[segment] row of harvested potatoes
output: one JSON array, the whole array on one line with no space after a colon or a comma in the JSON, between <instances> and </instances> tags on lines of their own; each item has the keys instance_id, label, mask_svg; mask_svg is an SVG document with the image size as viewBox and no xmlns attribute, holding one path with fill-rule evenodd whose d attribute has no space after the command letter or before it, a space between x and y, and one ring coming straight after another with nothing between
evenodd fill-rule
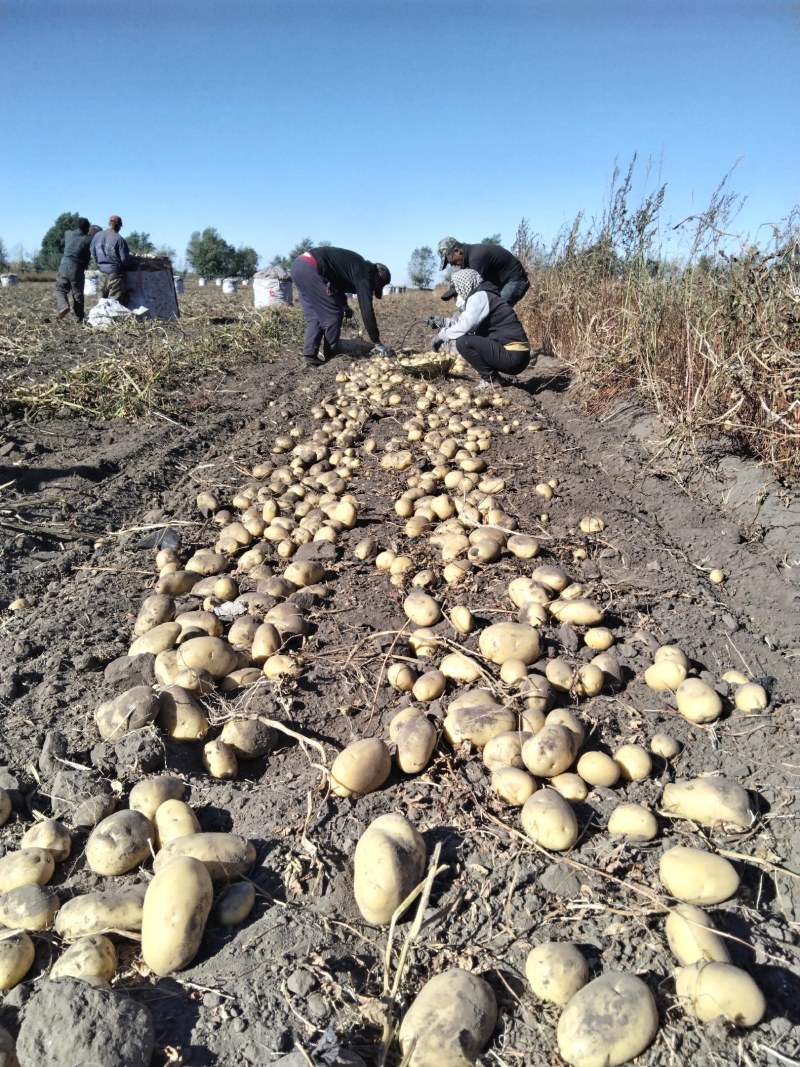
<instances>
[{"instance_id":1,"label":"row of harvested potatoes","mask_svg":"<svg viewBox=\"0 0 800 1067\"><path fill-rule=\"evenodd\" d=\"M273 459L259 464L226 508L214 492L201 493L196 505L218 533L213 549L200 548L184 561L176 551L157 554L158 583L139 611L130 653L153 652L159 692L142 686L102 704L96 713L97 728L106 740L155 722L176 740L203 742L205 769L219 778L236 776L236 761L268 753L275 736L259 719L233 719L209 742L210 716L203 700L218 690L228 696L263 679L288 680L303 671L302 644L311 630L307 607L330 595L322 565L294 557L311 541L339 542L358 524L359 504L346 485L371 454L381 451L383 469L405 472L409 483L394 505L409 549L392 551L369 539L358 542L353 554L387 572L392 585L405 589L409 653L390 664L386 681L412 701L390 723L389 741L364 737L341 751L329 770L333 794L358 797L385 784L394 760L402 773L419 773L429 765L442 733L453 746L468 743L483 754L499 798L520 810L522 827L539 846L556 852L571 848L579 836L574 807L593 786L646 779L652 768L651 754L641 745L624 745L612 754L584 750L584 730L575 712L553 706L559 699L577 702L623 683L602 610L561 568L538 562L539 546L497 502L505 483L491 475L483 455L491 445L490 421L513 433L518 427L502 417L503 398L476 401L462 386L449 398L431 386L413 385L418 413L406 424L407 441L363 439L364 411L398 407L402 381L374 365L341 377L343 390L311 414L321 425L308 439L298 426L273 442ZM144 962L158 975L187 966L197 951L214 899L214 889L249 870L253 846L235 835L203 835L180 796L164 796L153 810L140 810L135 791L171 780L166 776L134 787L129 810L116 813L96 826L87 843L87 863L99 873L118 873L120 843L133 870L156 848L155 876L148 885L73 898L59 910L45 879L10 885L0 880L1 896L21 890L39 902L28 910L93 959L108 959L109 929L135 937L139 918ZM764 1010L751 978L731 965L722 941L699 906L731 898L738 886L737 872L722 856L679 846L665 851L660 870L665 892L682 902L669 915L667 934L680 965L678 992L701 1018L723 1015L737 1025L752 1025ZM651 993L634 975L608 975L587 984L572 946L537 946L527 972L536 993L564 971L572 975L549 1000L564 1004L557 1040L564 1059L579 1066L623 1062L649 1043L655 1032ZM399 1037L414 1064L472 1062L491 1034L497 1009L489 985L476 976L455 970L430 981L403 1020ZM399 814L374 823L361 838L354 857L356 902L369 922L386 923L424 873L426 854L416 829ZM745 791L721 778L667 785L661 809L709 825L749 826L753 818ZM509 583L508 596L517 621L482 627L465 603L469 575L509 556L520 560L527 572ZM554 622L576 626L592 660L543 659L542 629ZM611 815L608 831L634 841L651 840L658 830L655 814L643 806L623 803ZM215 921L241 921L253 905L253 886L242 880L229 887L215 907ZM646 677L648 686L677 694L684 682L698 683L681 651L664 649L653 663L686 661L683 679ZM709 722L708 693L693 686L692 700L679 699L678 709L689 721ZM30 941L23 905L9 911L9 946ZM427 714L427 705L454 687L471 687L450 700L442 724ZM651 751L669 759L677 753L677 744L664 734L651 739ZM615 1026L596 1040L592 1019L605 1004ZM108 962L74 965L109 982ZM703 941L698 955L669 932L681 920L685 942ZM588 516L581 525L585 533L602 529L602 520ZM541 485L540 498L551 500L558 483ZM55 832L50 819L31 829L41 834ZM172 941L154 933L159 927L175 931ZM49 851L41 841L19 849ZM192 597L191 610L179 610L183 597ZM597 1059L611 1047L615 1058Z\"/></svg>"}]
</instances>

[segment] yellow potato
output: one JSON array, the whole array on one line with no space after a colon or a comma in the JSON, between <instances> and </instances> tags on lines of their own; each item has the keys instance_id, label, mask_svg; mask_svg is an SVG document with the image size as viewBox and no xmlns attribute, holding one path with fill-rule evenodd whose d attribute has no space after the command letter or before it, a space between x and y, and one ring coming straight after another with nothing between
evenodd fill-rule
<instances>
[{"instance_id":1,"label":"yellow potato","mask_svg":"<svg viewBox=\"0 0 800 1067\"><path fill-rule=\"evenodd\" d=\"M704 961L730 963L730 956L724 940L717 931L708 915L701 908L688 904L679 904L670 910L665 925L665 931L670 948L681 966L685 966Z\"/></svg>"},{"instance_id":2,"label":"yellow potato","mask_svg":"<svg viewBox=\"0 0 800 1067\"><path fill-rule=\"evenodd\" d=\"M657 822L654 815L644 806L634 803L624 803L619 805L612 811L608 824L608 831L611 836L620 836L635 841L650 841L656 837L658 830Z\"/></svg>"},{"instance_id":3,"label":"yellow potato","mask_svg":"<svg viewBox=\"0 0 800 1067\"><path fill-rule=\"evenodd\" d=\"M175 613L175 605L172 597L162 594L153 594L143 601L134 625L134 633L138 638L155 627L167 622L173 622Z\"/></svg>"},{"instance_id":4,"label":"yellow potato","mask_svg":"<svg viewBox=\"0 0 800 1067\"><path fill-rule=\"evenodd\" d=\"M513 806L522 806L535 793L537 786L535 780L526 770L517 767L501 766L495 769L492 774L491 785L493 791L506 803Z\"/></svg>"},{"instance_id":5,"label":"yellow potato","mask_svg":"<svg viewBox=\"0 0 800 1067\"><path fill-rule=\"evenodd\" d=\"M560 599L550 603L550 610L559 622L577 626L588 626L593 627L598 625L603 621L604 615L603 609L590 600L580 597L566 599Z\"/></svg>"},{"instance_id":6,"label":"yellow potato","mask_svg":"<svg viewBox=\"0 0 800 1067\"><path fill-rule=\"evenodd\" d=\"M728 824L743 829L749 829L755 817L751 809L748 794L739 784L721 776L708 776L681 782L667 783L662 796L662 806L666 812L684 817L705 826L717 826Z\"/></svg>"},{"instance_id":7,"label":"yellow potato","mask_svg":"<svg viewBox=\"0 0 800 1067\"><path fill-rule=\"evenodd\" d=\"M236 778L238 771L238 763L235 753L231 747L220 740L216 739L204 744L202 755L202 764L207 773L213 777L222 780L231 780Z\"/></svg>"},{"instance_id":8,"label":"yellow potato","mask_svg":"<svg viewBox=\"0 0 800 1067\"><path fill-rule=\"evenodd\" d=\"M748 1028L759 1024L766 1011L766 1001L759 987L747 972L727 963L702 961L679 969L676 980L676 994L700 1021L707 1022L720 1018L738 1028Z\"/></svg>"},{"instance_id":9,"label":"yellow potato","mask_svg":"<svg viewBox=\"0 0 800 1067\"><path fill-rule=\"evenodd\" d=\"M442 614L440 605L434 598L418 589L414 589L405 599L403 606L404 611L408 619L416 625L426 627L432 627L441 620Z\"/></svg>"},{"instance_id":10,"label":"yellow potato","mask_svg":"<svg viewBox=\"0 0 800 1067\"><path fill-rule=\"evenodd\" d=\"M53 819L43 819L31 826L22 837L20 844L20 848L42 848L50 851L56 863L62 862L70 856L72 840L70 833L62 823Z\"/></svg>"},{"instance_id":11,"label":"yellow potato","mask_svg":"<svg viewBox=\"0 0 800 1067\"><path fill-rule=\"evenodd\" d=\"M173 799L182 800L187 786L182 780L174 776L164 774L140 781L132 788L129 798L129 807L144 814L148 819L152 820L158 807L166 801Z\"/></svg>"},{"instance_id":12,"label":"yellow potato","mask_svg":"<svg viewBox=\"0 0 800 1067\"><path fill-rule=\"evenodd\" d=\"M52 924L59 907L59 899L54 890L46 886L35 884L19 886L0 896L0 924L8 928L40 931L48 929Z\"/></svg>"},{"instance_id":13,"label":"yellow potato","mask_svg":"<svg viewBox=\"0 0 800 1067\"><path fill-rule=\"evenodd\" d=\"M697 678L688 678L678 686L675 694L678 711L687 720L697 724L703 724L716 721L722 713L722 702L719 694L706 683Z\"/></svg>"},{"instance_id":14,"label":"yellow potato","mask_svg":"<svg viewBox=\"0 0 800 1067\"><path fill-rule=\"evenodd\" d=\"M396 760L399 767L405 774L419 774L429 763L437 744L438 733L433 723L425 715L410 717L398 728L396 739Z\"/></svg>"},{"instance_id":15,"label":"yellow potato","mask_svg":"<svg viewBox=\"0 0 800 1067\"><path fill-rule=\"evenodd\" d=\"M557 1028L558 1049L562 1058L573 1067L612 1067L629 1062L650 1045L658 1030L658 1012L652 992L642 980L632 974L608 972L588 983L573 996L562 1011Z\"/></svg>"},{"instance_id":16,"label":"yellow potato","mask_svg":"<svg viewBox=\"0 0 800 1067\"><path fill-rule=\"evenodd\" d=\"M90 868L97 873L105 875L117 875L126 873L137 866L150 855L153 832L151 821L141 812L134 810L121 810L106 817L92 831L86 845L86 859Z\"/></svg>"},{"instance_id":17,"label":"yellow potato","mask_svg":"<svg viewBox=\"0 0 800 1067\"><path fill-rule=\"evenodd\" d=\"M70 977L81 979L88 977L99 977L110 983L116 971L118 960L116 949L108 937L97 934L80 938L68 947L53 965L48 976L51 979Z\"/></svg>"},{"instance_id":18,"label":"yellow potato","mask_svg":"<svg viewBox=\"0 0 800 1067\"><path fill-rule=\"evenodd\" d=\"M156 811L153 821L155 837L155 848L161 848L176 838L200 832L200 825L192 808L182 800L176 799L170 799L161 804Z\"/></svg>"},{"instance_id":19,"label":"yellow potato","mask_svg":"<svg viewBox=\"0 0 800 1067\"><path fill-rule=\"evenodd\" d=\"M501 666L507 659L516 659L530 665L541 656L541 639L537 629L517 623L494 623L482 631L479 636L479 648L482 655L491 662Z\"/></svg>"},{"instance_id":20,"label":"yellow potato","mask_svg":"<svg viewBox=\"0 0 800 1067\"><path fill-rule=\"evenodd\" d=\"M388 749L384 742L377 738L364 738L349 745L337 755L330 772L331 792L339 797L359 796L379 789L389 776L391 769L391 757Z\"/></svg>"},{"instance_id":21,"label":"yellow potato","mask_svg":"<svg viewBox=\"0 0 800 1067\"><path fill-rule=\"evenodd\" d=\"M543 728L526 740L522 747L521 754L524 765L534 776L550 778L565 772L574 761L577 748L574 734L566 727L556 723L552 724L546 722Z\"/></svg>"},{"instance_id":22,"label":"yellow potato","mask_svg":"<svg viewBox=\"0 0 800 1067\"><path fill-rule=\"evenodd\" d=\"M82 937L100 934L113 934L137 940L140 933L143 903L146 887L145 883L132 886L83 894L72 898L63 904L55 919L55 932L66 941L74 941Z\"/></svg>"},{"instance_id":23,"label":"yellow potato","mask_svg":"<svg viewBox=\"0 0 800 1067\"><path fill-rule=\"evenodd\" d=\"M154 871L158 872L176 857L188 856L201 861L206 867L214 885L224 884L246 873L251 868L256 856L255 846L250 841L236 834L221 832L201 832L173 839L158 852L154 864Z\"/></svg>"},{"instance_id":24,"label":"yellow potato","mask_svg":"<svg viewBox=\"0 0 800 1067\"><path fill-rule=\"evenodd\" d=\"M475 1062L491 1036L497 1020L497 1004L491 988L480 976L454 968L435 975L425 984L403 1017L399 1030L400 1050L404 1057L404 1067L467 1067Z\"/></svg>"},{"instance_id":25,"label":"yellow potato","mask_svg":"<svg viewBox=\"0 0 800 1067\"><path fill-rule=\"evenodd\" d=\"M652 736L650 747L653 753L665 759L673 759L680 753L681 747L680 743L669 735L662 733L658 733Z\"/></svg>"},{"instance_id":26,"label":"yellow potato","mask_svg":"<svg viewBox=\"0 0 800 1067\"><path fill-rule=\"evenodd\" d=\"M49 883L54 871L55 863L52 853L48 850L37 847L29 847L14 851L10 851L0 859L0 893L5 893L19 886L35 884L42 885Z\"/></svg>"},{"instance_id":27,"label":"yellow potato","mask_svg":"<svg viewBox=\"0 0 800 1067\"><path fill-rule=\"evenodd\" d=\"M480 680L482 673L480 668L473 658L458 652L453 652L444 657L440 665L440 672L445 678L468 684Z\"/></svg>"},{"instance_id":28,"label":"yellow potato","mask_svg":"<svg viewBox=\"0 0 800 1067\"><path fill-rule=\"evenodd\" d=\"M35 957L35 950L33 942L28 934L23 930L4 933L0 938L0 991L6 991L12 989L23 980L33 965Z\"/></svg>"},{"instance_id":29,"label":"yellow potato","mask_svg":"<svg viewBox=\"0 0 800 1067\"><path fill-rule=\"evenodd\" d=\"M239 882L230 886L221 897L214 909L214 919L220 926L233 926L238 925L245 921L252 911L255 904L256 894L254 886L248 882Z\"/></svg>"},{"instance_id":30,"label":"yellow potato","mask_svg":"<svg viewBox=\"0 0 800 1067\"><path fill-rule=\"evenodd\" d=\"M711 905L720 903L735 895L739 886L739 877L733 865L723 857L695 848L684 846L674 846L663 854L659 870L661 880L668 893L683 902L698 905Z\"/></svg>"},{"instance_id":31,"label":"yellow potato","mask_svg":"<svg viewBox=\"0 0 800 1067\"><path fill-rule=\"evenodd\" d=\"M660 662L656 662L646 669L644 673L644 681L649 688L655 691L675 691L687 677L687 670L680 661L667 659Z\"/></svg>"},{"instance_id":32,"label":"yellow potato","mask_svg":"<svg viewBox=\"0 0 800 1067\"><path fill-rule=\"evenodd\" d=\"M589 789L585 781L576 773L565 772L554 776L549 781L549 785L562 795L565 799L573 803L581 803L587 798Z\"/></svg>"},{"instance_id":33,"label":"yellow potato","mask_svg":"<svg viewBox=\"0 0 800 1067\"><path fill-rule=\"evenodd\" d=\"M203 862L188 855L178 855L158 869L145 894L142 919L142 955L147 966L157 975L167 975L186 968L194 958L199 948L213 901L212 880Z\"/></svg>"},{"instance_id":34,"label":"yellow potato","mask_svg":"<svg viewBox=\"0 0 800 1067\"><path fill-rule=\"evenodd\" d=\"M614 752L614 759L620 769L620 776L626 781L642 781L649 777L652 770L652 760L649 753L643 746L636 744L624 744Z\"/></svg>"},{"instance_id":35,"label":"yellow potato","mask_svg":"<svg viewBox=\"0 0 800 1067\"><path fill-rule=\"evenodd\" d=\"M468 741L481 750L493 736L516 729L517 724L517 714L511 709L497 704L491 694L488 699L476 694L486 691L477 690L463 695L450 702L443 724L444 733L450 743L456 745Z\"/></svg>"},{"instance_id":36,"label":"yellow potato","mask_svg":"<svg viewBox=\"0 0 800 1067\"><path fill-rule=\"evenodd\" d=\"M176 684L171 684L162 689L158 696L158 726L175 741L187 741L202 740L208 732L209 722L205 711L202 705L191 692Z\"/></svg>"},{"instance_id":37,"label":"yellow potato","mask_svg":"<svg viewBox=\"0 0 800 1067\"><path fill-rule=\"evenodd\" d=\"M155 721L159 708L159 701L157 695L149 686L142 685L134 687L99 705L95 712L95 721L102 740L116 740L131 731L140 729Z\"/></svg>"},{"instance_id":38,"label":"yellow potato","mask_svg":"<svg viewBox=\"0 0 800 1067\"><path fill-rule=\"evenodd\" d=\"M589 969L585 957L577 945L566 942L544 942L534 947L527 956L525 968L527 979L534 993L541 999L560 1006L564 1005L589 981Z\"/></svg>"},{"instance_id":39,"label":"yellow potato","mask_svg":"<svg viewBox=\"0 0 800 1067\"><path fill-rule=\"evenodd\" d=\"M741 711L748 712L761 711L766 709L769 704L769 697L765 689L761 686L755 683L747 683L739 687L736 691L734 697L734 703L737 709Z\"/></svg>"},{"instance_id":40,"label":"yellow potato","mask_svg":"<svg viewBox=\"0 0 800 1067\"><path fill-rule=\"evenodd\" d=\"M220 735L220 741L232 748L237 759L254 759L261 758L270 753L274 747L276 740L276 733L274 728L254 717L231 718L225 723Z\"/></svg>"},{"instance_id":41,"label":"yellow potato","mask_svg":"<svg viewBox=\"0 0 800 1067\"><path fill-rule=\"evenodd\" d=\"M402 902L423 878L426 860L426 849L421 835L406 817L396 812L380 816L373 821L359 839L354 856L354 891L356 902L363 917L370 923L387 924Z\"/></svg>"},{"instance_id":42,"label":"yellow potato","mask_svg":"<svg viewBox=\"0 0 800 1067\"><path fill-rule=\"evenodd\" d=\"M591 786L608 788L616 784L620 775L620 769L613 758L604 753L597 751L591 751L583 754L578 761L576 768L577 773Z\"/></svg>"},{"instance_id":43,"label":"yellow potato","mask_svg":"<svg viewBox=\"0 0 800 1067\"><path fill-rule=\"evenodd\" d=\"M521 814L521 820L524 831L534 842L551 851L566 851L574 845L578 837L578 827L575 815L571 807L561 794L551 788L544 788L534 793L524 804Z\"/></svg>"},{"instance_id":44,"label":"yellow potato","mask_svg":"<svg viewBox=\"0 0 800 1067\"><path fill-rule=\"evenodd\" d=\"M495 736L488 741L483 750L483 762L492 771L504 766L520 768L524 765L521 752L523 744L533 735L525 731L509 731Z\"/></svg>"},{"instance_id":45,"label":"yellow potato","mask_svg":"<svg viewBox=\"0 0 800 1067\"><path fill-rule=\"evenodd\" d=\"M222 638L210 636L192 638L184 642L180 647L177 657L178 668L205 669L216 679L221 679L237 667L237 658L236 653L230 644Z\"/></svg>"},{"instance_id":46,"label":"yellow potato","mask_svg":"<svg viewBox=\"0 0 800 1067\"><path fill-rule=\"evenodd\" d=\"M182 627L177 621L161 623L148 630L141 636L136 638L129 648L128 655L133 656L148 653L155 655L163 651L173 648L181 633Z\"/></svg>"},{"instance_id":47,"label":"yellow potato","mask_svg":"<svg viewBox=\"0 0 800 1067\"><path fill-rule=\"evenodd\" d=\"M436 700L444 693L448 677L440 670L431 670L424 673L416 680L412 689L412 694L415 700L426 703Z\"/></svg>"}]
</instances>

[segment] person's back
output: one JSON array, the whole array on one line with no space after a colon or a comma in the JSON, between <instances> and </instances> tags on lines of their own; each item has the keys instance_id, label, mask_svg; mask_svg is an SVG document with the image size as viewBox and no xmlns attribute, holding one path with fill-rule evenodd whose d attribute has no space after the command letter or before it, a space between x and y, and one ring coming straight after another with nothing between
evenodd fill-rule
<instances>
[{"instance_id":1,"label":"person's back","mask_svg":"<svg viewBox=\"0 0 800 1067\"><path fill-rule=\"evenodd\" d=\"M91 253L97 262L99 269L105 273L114 273L121 272L129 258L128 244L114 228L110 227L95 235L91 243Z\"/></svg>"},{"instance_id":2,"label":"person's back","mask_svg":"<svg viewBox=\"0 0 800 1067\"><path fill-rule=\"evenodd\" d=\"M68 231L65 235L64 248L61 262L74 263L86 270L90 261L90 247L92 239L88 232L79 228Z\"/></svg>"}]
</instances>

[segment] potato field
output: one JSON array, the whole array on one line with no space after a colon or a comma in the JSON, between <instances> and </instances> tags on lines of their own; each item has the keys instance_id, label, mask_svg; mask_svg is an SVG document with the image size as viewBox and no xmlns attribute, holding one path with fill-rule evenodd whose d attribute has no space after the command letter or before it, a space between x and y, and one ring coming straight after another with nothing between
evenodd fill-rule
<instances>
[{"instance_id":1,"label":"potato field","mask_svg":"<svg viewBox=\"0 0 800 1067\"><path fill-rule=\"evenodd\" d=\"M470 368L427 354L426 316L443 312L435 293L407 292L375 303L382 339L397 355L378 359L348 326L348 354L309 370L299 356L303 322L298 309L253 309L250 289L231 294L188 281L177 322L126 322L105 332L55 320L52 286L28 282L0 294L0 1067L402 1067L591 1067L800 1064L800 831L796 788L800 773L800 499L794 489L708 440L678 450L634 396L602 415L587 415L571 397L569 366L544 355L510 386L482 389Z\"/></svg>"}]
</instances>

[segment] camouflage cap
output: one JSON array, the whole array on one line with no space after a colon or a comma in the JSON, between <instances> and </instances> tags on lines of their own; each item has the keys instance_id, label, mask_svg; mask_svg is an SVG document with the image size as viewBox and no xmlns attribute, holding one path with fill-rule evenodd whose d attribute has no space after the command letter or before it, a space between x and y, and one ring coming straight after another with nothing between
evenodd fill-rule
<instances>
[{"instance_id":1,"label":"camouflage cap","mask_svg":"<svg viewBox=\"0 0 800 1067\"><path fill-rule=\"evenodd\" d=\"M438 252L441 260L440 269L444 270L447 266L447 257L454 247L461 247L461 242L453 237L444 237L438 244Z\"/></svg>"}]
</instances>

